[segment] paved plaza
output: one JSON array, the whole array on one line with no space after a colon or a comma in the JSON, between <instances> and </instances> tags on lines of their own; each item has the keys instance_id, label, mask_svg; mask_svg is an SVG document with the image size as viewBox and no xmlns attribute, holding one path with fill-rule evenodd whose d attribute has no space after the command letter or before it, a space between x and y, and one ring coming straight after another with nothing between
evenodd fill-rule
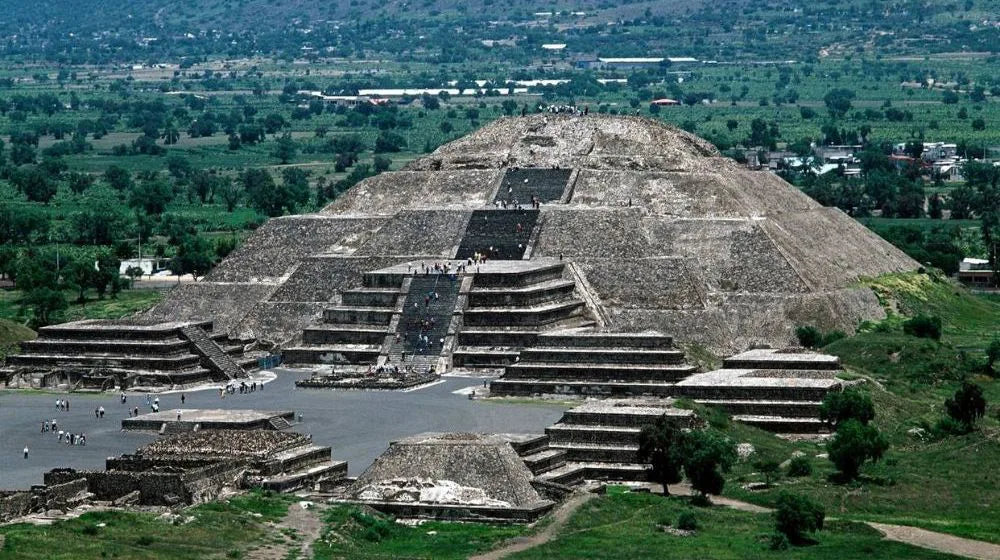
<instances>
[{"instance_id":1,"label":"paved plaza","mask_svg":"<svg viewBox=\"0 0 1000 560\"><path fill-rule=\"evenodd\" d=\"M552 404L510 404L473 400L452 392L482 386L483 380L474 378L445 378L441 383L408 392L333 391L324 389L296 389L294 380L308 378L308 371L278 370L278 377L261 390L248 394L227 394L223 400L217 389L187 393L183 408L293 410L304 418L302 424L293 427L297 432L312 434L315 444L332 446L334 458L348 461L352 477L360 474L388 445L389 441L425 432L526 432L543 433L545 428L558 420L564 407ZM42 483L42 474L52 468L103 469L106 457L132 452L138 447L154 440L155 434L121 431L121 420L128 417L127 410L138 406L141 412L150 412L143 394L129 394L127 404L121 404L117 393L98 394L5 392L0 398L0 488L16 489ZM68 446L51 433L41 433L42 421L57 419L59 429L87 436L87 446ZM182 407L179 393L159 395L161 409ZM61 413L55 406L56 400L65 398L70 401L70 411ZM102 405L106 411L104 419L95 418L94 410ZM30 458L23 459L22 451L27 444Z\"/></svg>"}]
</instances>

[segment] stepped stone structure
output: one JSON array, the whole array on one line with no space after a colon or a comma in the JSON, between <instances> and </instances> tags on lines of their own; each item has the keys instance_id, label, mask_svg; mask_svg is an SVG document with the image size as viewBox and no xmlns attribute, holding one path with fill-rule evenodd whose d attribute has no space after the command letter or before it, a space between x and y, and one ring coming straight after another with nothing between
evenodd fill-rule
<instances>
[{"instance_id":1,"label":"stepped stone structure","mask_svg":"<svg viewBox=\"0 0 1000 560\"><path fill-rule=\"evenodd\" d=\"M21 343L21 353L7 358L6 366L0 373L8 387L61 388L76 390L136 389L181 386L246 377L246 368L255 367L260 352L247 352L248 341L230 338L226 333L213 331L213 323L207 320L155 322L142 320L100 321L85 320L40 328L38 339Z\"/></svg>"},{"instance_id":2,"label":"stepped stone structure","mask_svg":"<svg viewBox=\"0 0 1000 560\"><path fill-rule=\"evenodd\" d=\"M273 430L283 430L291 427L295 415L294 411L272 411L217 409L173 409L164 411L147 413L121 420L122 430L137 431L154 431L161 434L192 432L208 429Z\"/></svg>"},{"instance_id":3,"label":"stepped stone structure","mask_svg":"<svg viewBox=\"0 0 1000 560\"><path fill-rule=\"evenodd\" d=\"M447 344L428 353L438 372L451 367L504 366L540 333L570 327L619 332L661 331L683 344L698 343L721 355L758 345L785 346L793 340L792 326L804 323L850 331L860 320L884 317L872 291L855 285L858 278L918 268L918 264L837 209L823 207L771 173L750 171L721 156L710 144L688 133L649 119L599 115L575 116L546 114L499 120L393 172L364 180L317 214L272 219L201 282L179 286L148 315L157 320L213 319L218 329L239 338L271 342L299 362L391 363L409 342L394 343L413 282L424 264L466 262L478 254L493 263L515 263L525 268L467 270L455 276L456 292L439 291L445 307L454 302L447 334L441 320L433 336ZM408 275L384 274L401 267ZM447 317L448 310L434 310L435 317Z\"/></svg>"},{"instance_id":4,"label":"stepped stone structure","mask_svg":"<svg viewBox=\"0 0 1000 560\"><path fill-rule=\"evenodd\" d=\"M827 392L842 390L843 382L836 377L841 371L840 359L835 356L808 352L801 349L781 349L756 349L738 354L724 360L722 369L694 375L677 383L672 390L674 395L693 399L699 403L720 408L730 413L735 420L781 434L828 434L828 426L819 419L819 408Z\"/></svg>"},{"instance_id":5,"label":"stepped stone structure","mask_svg":"<svg viewBox=\"0 0 1000 560\"><path fill-rule=\"evenodd\" d=\"M556 502L545 498L533 484L535 475L520 454L534 451L545 438L540 436L457 433L425 433L390 443L389 447L348 489L343 501L361 504L401 517L516 522L533 521L550 510Z\"/></svg>"},{"instance_id":6,"label":"stepped stone structure","mask_svg":"<svg viewBox=\"0 0 1000 560\"><path fill-rule=\"evenodd\" d=\"M301 434L268 430L241 430L225 429L181 433L167 436L138 449L135 453L107 459L105 471L79 471L72 469L56 469L44 474L46 486L61 485L82 479L91 500L123 505L173 505L198 503L215 499L226 491L257 487L283 492L312 487L333 479L345 479L347 472L347 462L330 460L330 448L312 444L311 439Z\"/></svg>"}]
</instances>

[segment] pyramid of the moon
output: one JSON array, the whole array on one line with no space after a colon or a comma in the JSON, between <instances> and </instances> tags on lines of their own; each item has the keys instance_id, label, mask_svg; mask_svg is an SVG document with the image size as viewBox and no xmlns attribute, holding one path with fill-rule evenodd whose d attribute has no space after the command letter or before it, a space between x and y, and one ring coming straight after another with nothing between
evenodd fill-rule
<instances>
[{"instance_id":1,"label":"pyramid of the moon","mask_svg":"<svg viewBox=\"0 0 1000 560\"><path fill-rule=\"evenodd\" d=\"M351 303L368 314L360 321L390 321L371 309L380 297L378 271L405 271L487 253L490 264L510 263L504 274L541 274L516 290L498 275L475 280L469 294L457 286L447 302L465 319L451 328L488 329L493 323L528 324L535 330L573 326L553 311L557 297L573 297L572 312L598 331L633 332L655 330L672 335L678 343L700 343L718 352L740 351L753 344L783 345L793 340L794 326L807 324L850 331L862 320L884 317L874 293L856 284L859 278L918 268L917 263L837 209L823 207L772 173L747 170L700 138L656 121L637 117L534 115L501 119L404 167L363 181L318 213L271 219L202 281L178 286L150 314L150 318L177 320L212 319L216 329L290 348L302 344L303 332L317 325L358 321L358 312L341 308ZM519 302L546 315L496 311ZM382 331L374 330L366 343L377 344Z\"/></svg>"}]
</instances>

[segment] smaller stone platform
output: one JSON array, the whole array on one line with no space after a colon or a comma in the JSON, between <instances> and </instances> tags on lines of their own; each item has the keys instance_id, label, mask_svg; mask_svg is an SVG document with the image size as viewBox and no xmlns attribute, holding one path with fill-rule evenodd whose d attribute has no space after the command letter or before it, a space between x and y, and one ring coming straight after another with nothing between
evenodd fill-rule
<instances>
[{"instance_id":1,"label":"smaller stone platform","mask_svg":"<svg viewBox=\"0 0 1000 560\"><path fill-rule=\"evenodd\" d=\"M416 371L401 369L398 374L384 369L382 373L362 369L323 374L318 373L310 378L296 381L295 386L302 388L313 388L355 390L401 390L415 387L439 380L440 376L432 371Z\"/></svg>"},{"instance_id":2,"label":"smaller stone platform","mask_svg":"<svg viewBox=\"0 0 1000 560\"><path fill-rule=\"evenodd\" d=\"M132 431L155 431L161 433L173 433L190 432L208 429L258 430L282 430L290 427L294 419L294 411L271 411L208 409L172 409L121 420L122 429Z\"/></svg>"}]
</instances>

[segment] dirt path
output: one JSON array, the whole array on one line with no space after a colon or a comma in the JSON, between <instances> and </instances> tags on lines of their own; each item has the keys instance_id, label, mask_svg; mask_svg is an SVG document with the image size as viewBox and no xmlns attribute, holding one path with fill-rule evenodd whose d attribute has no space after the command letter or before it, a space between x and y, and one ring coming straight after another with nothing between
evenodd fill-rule
<instances>
[{"instance_id":1,"label":"dirt path","mask_svg":"<svg viewBox=\"0 0 1000 560\"><path fill-rule=\"evenodd\" d=\"M1000 545L964 538L913 527L869 522L864 523L882 533L885 539L936 551L979 560L1000 560ZM713 504L726 506L753 513L770 513L772 509L740 501L714 495L711 499ZM687 484L671 486L671 491L676 494L685 495L693 495L693 489Z\"/></svg>"},{"instance_id":2,"label":"dirt path","mask_svg":"<svg viewBox=\"0 0 1000 560\"><path fill-rule=\"evenodd\" d=\"M867 522L868 525L883 533L886 539L904 543L941 552L982 560L1000 560L1000 545L953 536L913 527Z\"/></svg>"},{"instance_id":3,"label":"dirt path","mask_svg":"<svg viewBox=\"0 0 1000 560\"><path fill-rule=\"evenodd\" d=\"M515 553L539 546L551 540L566 523L573 513L585 503L595 497L595 494L588 492L578 492L565 502L554 512L551 523L541 531L533 535L513 539L506 545L501 548L470 558L470 560L498 560Z\"/></svg>"},{"instance_id":4,"label":"dirt path","mask_svg":"<svg viewBox=\"0 0 1000 560\"><path fill-rule=\"evenodd\" d=\"M321 516L322 510L317 504L310 502L296 502L291 505L287 514L280 522L276 523L268 534L263 545L248 552L246 560L271 560L289 558L307 560L312 559L312 545L321 534L323 527ZM306 503L310 504L308 508L302 506Z\"/></svg>"}]
</instances>

